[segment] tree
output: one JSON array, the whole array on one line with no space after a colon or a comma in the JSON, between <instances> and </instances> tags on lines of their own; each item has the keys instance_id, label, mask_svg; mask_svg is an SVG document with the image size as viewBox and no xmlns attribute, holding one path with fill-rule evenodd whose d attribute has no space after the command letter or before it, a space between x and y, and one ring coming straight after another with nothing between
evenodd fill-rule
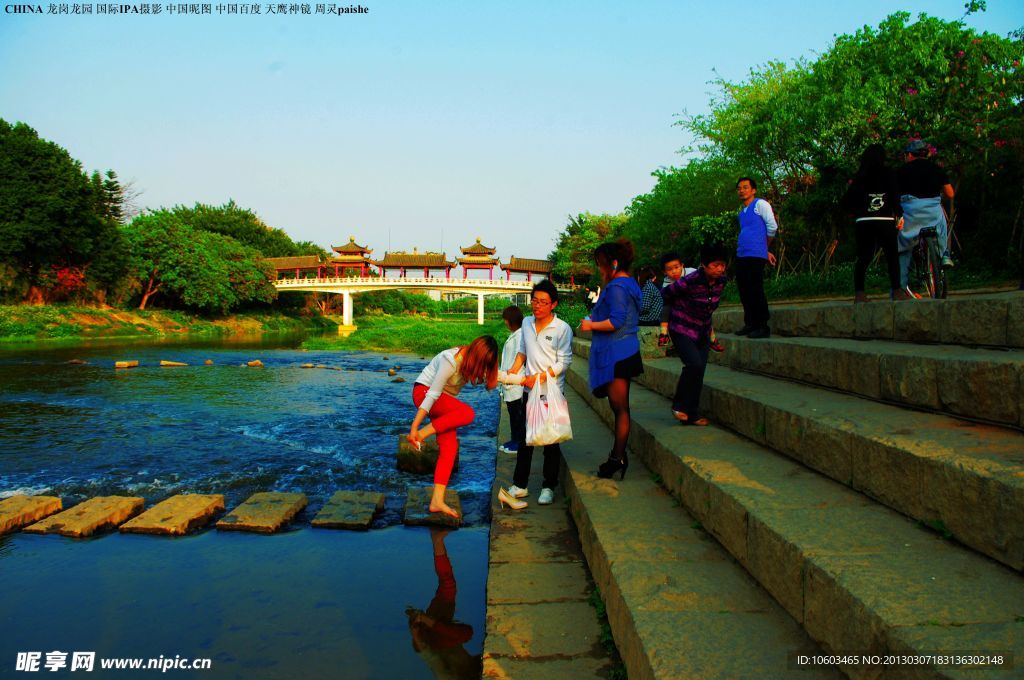
<instances>
[{"instance_id":1,"label":"tree","mask_svg":"<svg viewBox=\"0 0 1024 680\"><path fill-rule=\"evenodd\" d=\"M121 275L117 259L111 255L121 248L116 222L101 206L105 203L101 192L92 184L79 163L57 144L41 139L32 128L22 123L11 125L0 119L0 261L6 274L0 281L7 296L26 298L33 302L45 302L54 291L65 289L70 275L81 272L84 282L95 270L94 287L105 288Z\"/></svg>"},{"instance_id":2,"label":"tree","mask_svg":"<svg viewBox=\"0 0 1024 680\"><path fill-rule=\"evenodd\" d=\"M307 254L283 230L269 227L253 211L239 207L232 199L221 206L211 206L198 203L193 207L176 206L170 211L184 222L196 229L230 237L241 243L258 251L265 257L281 257Z\"/></svg>"},{"instance_id":3,"label":"tree","mask_svg":"<svg viewBox=\"0 0 1024 680\"><path fill-rule=\"evenodd\" d=\"M569 216L569 222L565 229L559 236L555 249L547 258L553 263L552 273L564 279L593 278L595 271L593 264L593 253L597 246L605 242L621 237L629 220L625 214L618 215L581 213L576 216Z\"/></svg>"}]
</instances>

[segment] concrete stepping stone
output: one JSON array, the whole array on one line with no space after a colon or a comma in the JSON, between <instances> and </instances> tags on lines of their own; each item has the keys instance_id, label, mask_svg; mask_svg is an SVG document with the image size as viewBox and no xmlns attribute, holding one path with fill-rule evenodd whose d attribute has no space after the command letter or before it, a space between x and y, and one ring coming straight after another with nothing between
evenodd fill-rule
<instances>
[{"instance_id":1,"label":"concrete stepping stone","mask_svg":"<svg viewBox=\"0 0 1024 680\"><path fill-rule=\"evenodd\" d=\"M260 492L254 494L245 502L215 524L218 529L225 530L249 531L260 533L274 533L280 529L306 507L308 500L304 493Z\"/></svg>"},{"instance_id":2,"label":"concrete stepping stone","mask_svg":"<svg viewBox=\"0 0 1024 680\"><path fill-rule=\"evenodd\" d=\"M30 496L18 494L0 501L0 535L16 531L21 528L58 512L62 509L61 498L49 496Z\"/></svg>"},{"instance_id":3,"label":"concrete stepping stone","mask_svg":"<svg viewBox=\"0 0 1024 680\"><path fill-rule=\"evenodd\" d=\"M114 529L127 520L139 513L144 508L144 499L140 497L106 496L89 499L71 508L24 528L24 533L49 534L59 534L65 536L79 538Z\"/></svg>"},{"instance_id":4,"label":"concrete stepping stone","mask_svg":"<svg viewBox=\"0 0 1024 680\"><path fill-rule=\"evenodd\" d=\"M181 536L207 524L217 512L223 511L225 507L223 495L182 494L167 499L120 526L121 533L134 533Z\"/></svg>"},{"instance_id":5,"label":"concrete stepping stone","mask_svg":"<svg viewBox=\"0 0 1024 680\"><path fill-rule=\"evenodd\" d=\"M338 491L328 501L312 521L312 527L323 528L363 530L368 529L375 515L384 509L385 497L384 493L364 491Z\"/></svg>"},{"instance_id":6,"label":"concrete stepping stone","mask_svg":"<svg viewBox=\"0 0 1024 680\"><path fill-rule=\"evenodd\" d=\"M458 493L453 488L447 488L445 494L445 502L459 514L459 519L453 518L442 513L433 513L429 511L429 505L432 494L432 487L424 487L420 488L410 488L404 510L404 524L411 526L421 526L436 525L456 527L460 526L463 513Z\"/></svg>"},{"instance_id":7,"label":"concrete stepping stone","mask_svg":"<svg viewBox=\"0 0 1024 680\"><path fill-rule=\"evenodd\" d=\"M433 474L439 454L439 448L435 437L431 437L421 443L421 451L417 452L408 441L405 434L399 434L398 439L397 469L404 472L422 475ZM459 470L459 456L457 450L455 462L453 466L453 473Z\"/></svg>"},{"instance_id":8,"label":"concrete stepping stone","mask_svg":"<svg viewBox=\"0 0 1024 680\"><path fill-rule=\"evenodd\" d=\"M139 360L126 360L124 361L115 361L115 368L119 369L139 367Z\"/></svg>"},{"instance_id":9,"label":"concrete stepping stone","mask_svg":"<svg viewBox=\"0 0 1024 680\"><path fill-rule=\"evenodd\" d=\"M179 362L166 360L161 360L158 364L162 367L185 367L189 365L183 362Z\"/></svg>"}]
</instances>

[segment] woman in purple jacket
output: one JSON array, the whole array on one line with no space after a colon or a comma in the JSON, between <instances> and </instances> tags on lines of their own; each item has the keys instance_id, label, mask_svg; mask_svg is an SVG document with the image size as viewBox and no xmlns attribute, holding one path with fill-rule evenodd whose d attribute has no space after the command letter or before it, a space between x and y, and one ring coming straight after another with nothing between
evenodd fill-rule
<instances>
[{"instance_id":1,"label":"woman in purple jacket","mask_svg":"<svg viewBox=\"0 0 1024 680\"><path fill-rule=\"evenodd\" d=\"M682 424L702 426L708 425L708 419L699 416L699 403L708 356L713 313L718 306L722 292L727 282L725 275L727 253L724 247L718 244L708 244L703 247L701 253L702 267L665 287L662 292L666 307L670 309L669 332L677 353L684 365L678 381L672 405L673 414Z\"/></svg>"}]
</instances>

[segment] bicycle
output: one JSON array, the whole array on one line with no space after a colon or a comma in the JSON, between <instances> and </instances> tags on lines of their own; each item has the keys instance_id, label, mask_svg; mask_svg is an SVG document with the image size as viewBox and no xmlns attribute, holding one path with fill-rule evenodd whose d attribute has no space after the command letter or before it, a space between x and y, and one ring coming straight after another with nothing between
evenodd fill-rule
<instances>
[{"instance_id":1,"label":"bicycle","mask_svg":"<svg viewBox=\"0 0 1024 680\"><path fill-rule=\"evenodd\" d=\"M943 267L942 257L943 249L939 246L936 228L930 227L921 229L916 243L911 252L911 259L908 275L908 283L907 292L915 298L920 299L926 296L935 299L946 299L948 291L946 271ZM924 294L915 293L912 286L922 290Z\"/></svg>"}]
</instances>

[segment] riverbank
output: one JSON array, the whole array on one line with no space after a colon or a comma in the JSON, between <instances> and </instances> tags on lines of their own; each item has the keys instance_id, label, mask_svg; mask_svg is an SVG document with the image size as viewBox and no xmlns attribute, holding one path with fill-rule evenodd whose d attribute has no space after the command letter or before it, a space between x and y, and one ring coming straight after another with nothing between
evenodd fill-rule
<instances>
[{"instance_id":1,"label":"riverbank","mask_svg":"<svg viewBox=\"0 0 1024 680\"><path fill-rule=\"evenodd\" d=\"M480 335L492 335L501 343L507 338L508 332L501 318L486 319L483 325L478 325L475 317L432 317L409 315L368 315L354 319L358 330L347 337L337 337L321 336L307 339L302 344L303 349L316 350L338 350L392 352L408 352L428 357L450 347L467 344Z\"/></svg>"},{"instance_id":2,"label":"riverbank","mask_svg":"<svg viewBox=\"0 0 1024 680\"><path fill-rule=\"evenodd\" d=\"M214 337L272 333L325 332L337 326L333 321L319 316L311 317L291 316L276 312L268 312L237 314L218 319L209 319L173 310L132 310L54 305L37 306L27 305L2 305L0 309L0 344L30 343L41 341L74 341L98 338L162 338L176 336L194 336Z\"/></svg>"}]
</instances>

